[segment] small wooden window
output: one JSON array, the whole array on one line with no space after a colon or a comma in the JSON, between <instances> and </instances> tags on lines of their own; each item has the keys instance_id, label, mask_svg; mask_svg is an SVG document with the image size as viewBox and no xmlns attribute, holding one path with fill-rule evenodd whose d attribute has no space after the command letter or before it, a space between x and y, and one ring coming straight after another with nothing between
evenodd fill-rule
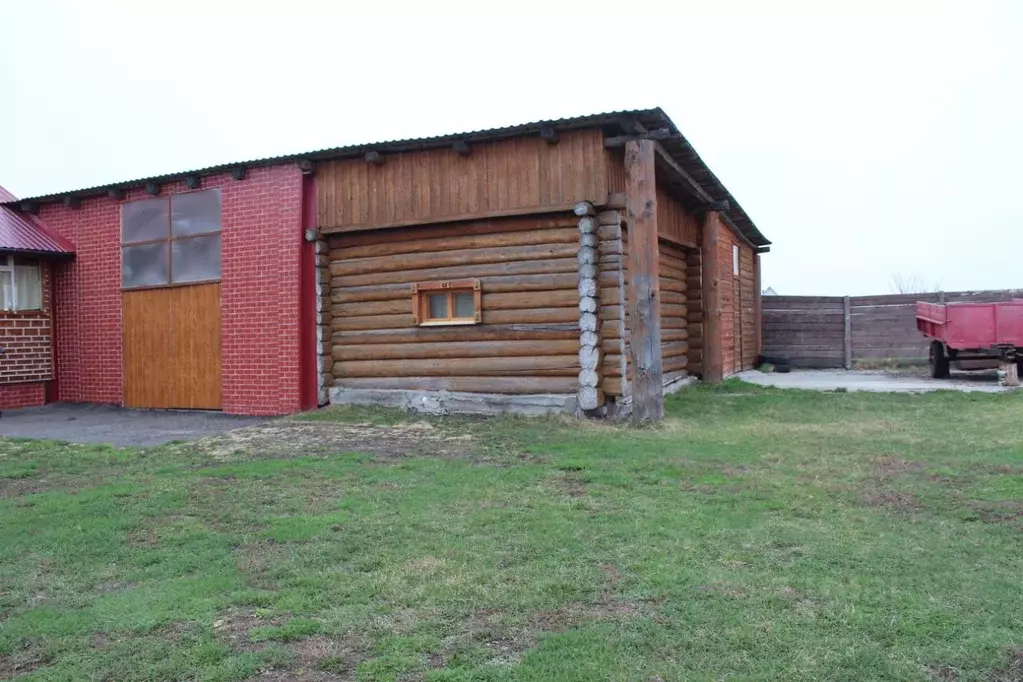
<instances>
[{"instance_id":1,"label":"small wooden window","mask_svg":"<svg viewBox=\"0 0 1023 682\"><path fill-rule=\"evenodd\" d=\"M412 284L413 314L413 323L420 326L477 324L481 322L481 287L478 279L419 283Z\"/></svg>"}]
</instances>

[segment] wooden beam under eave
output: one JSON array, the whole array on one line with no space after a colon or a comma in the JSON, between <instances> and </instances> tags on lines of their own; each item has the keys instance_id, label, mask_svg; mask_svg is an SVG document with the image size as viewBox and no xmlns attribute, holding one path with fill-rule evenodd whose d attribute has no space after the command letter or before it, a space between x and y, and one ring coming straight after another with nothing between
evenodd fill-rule
<instances>
[{"instance_id":1,"label":"wooden beam under eave","mask_svg":"<svg viewBox=\"0 0 1023 682\"><path fill-rule=\"evenodd\" d=\"M663 420L663 368L661 350L661 311L659 285L659 252L656 199L655 160L655 143L648 139L629 140L625 145L626 209L629 238L628 260L629 264L628 305L630 324L630 348L633 367L632 394L633 398L632 421L637 424Z\"/></svg>"},{"instance_id":2,"label":"wooden beam under eave","mask_svg":"<svg viewBox=\"0 0 1023 682\"><path fill-rule=\"evenodd\" d=\"M720 246L722 223L720 214L711 210L705 214L703 223L701 251L703 311L703 344L702 357L703 381L709 383L720 382L723 378L723 356L721 286L721 261Z\"/></svg>"},{"instance_id":3,"label":"wooden beam under eave","mask_svg":"<svg viewBox=\"0 0 1023 682\"><path fill-rule=\"evenodd\" d=\"M656 143L657 165L672 175L683 185L688 188L691 194L704 203L710 203L714 201L713 197L668 153L661 144Z\"/></svg>"},{"instance_id":4,"label":"wooden beam under eave","mask_svg":"<svg viewBox=\"0 0 1023 682\"><path fill-rule=\"evenodd\" d=\"M626 145L630 142L641 140L658 140L670 138L671 134L670 130L666 128L662 128L634 135L625 135L605 138L603 144L605 148L609 149L621 147Z\"/></svg>"}]
</instances>

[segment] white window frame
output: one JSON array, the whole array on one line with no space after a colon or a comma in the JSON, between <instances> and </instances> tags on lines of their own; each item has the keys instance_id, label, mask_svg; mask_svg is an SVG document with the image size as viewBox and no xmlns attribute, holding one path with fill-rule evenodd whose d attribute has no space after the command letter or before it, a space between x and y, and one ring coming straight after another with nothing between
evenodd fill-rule
<instances>
[{"instance_id":1,"label":"white window frame","mask_svg":"<svg viewBox=\"0 0 1023 682\"><path fill-rule=\"evenodd\" d=\"M733 244L733 276L740 276L740 248L737 244Z\"/></svg>"},{"instance_id":2,"label":"white window frame","mask_svg":"<svg viewBox=\"0 0 1023 682\"><path fill-rule=\"evenodd\" d=\"M24 311L41 311L43 308L42 293L40 290L40 307L36 308L19 308L17 304L18 299L17 280L15 276L15 255L0 255L0 278L8 278L10 284L11 298L10 307L0 307L0 309L11 312ZM42 288L42 275L40 262L36 261L36 268L40 270L39 274L40 288Z\"/></svg>"}]
</instances>

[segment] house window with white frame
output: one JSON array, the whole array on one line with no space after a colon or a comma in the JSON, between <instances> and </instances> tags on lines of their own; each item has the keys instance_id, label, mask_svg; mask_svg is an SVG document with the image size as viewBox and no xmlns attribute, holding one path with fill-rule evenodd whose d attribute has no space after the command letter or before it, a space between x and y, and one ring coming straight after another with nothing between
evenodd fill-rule
<instances>
[{"instance_id":1,"label":"house window with white frame","mask_svg":"<svg viewBox=\"0 0 1023 682\"><path fill-rule=\"evenodd\" d=\"M42 274L39 260L9 255L0 255L0 310L12 311L37 310L42 310Z\"/></svg>"}]
</instances>

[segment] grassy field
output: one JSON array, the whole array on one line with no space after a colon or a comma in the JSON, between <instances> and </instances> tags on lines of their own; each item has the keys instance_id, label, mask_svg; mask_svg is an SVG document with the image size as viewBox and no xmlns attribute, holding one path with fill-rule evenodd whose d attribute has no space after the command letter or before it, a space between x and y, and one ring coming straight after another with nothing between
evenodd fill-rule
<instances>
[{"instance_id":1,"label":"grassy field","mask_svg":"<svg viewBox=\"0 0 1023 682\"><path fill-rule=\"evenodd\" d=\"M143 450L0 440L0 677L30 680L712 680L1023 680L1023 395L930 394L925 396L782 392L729 382L720 387L691 389L669 400L665 425L644 430L555 419L427 419L385 411L339 410L251 429L208 441Z\"/></svg>"}]
</instances>

